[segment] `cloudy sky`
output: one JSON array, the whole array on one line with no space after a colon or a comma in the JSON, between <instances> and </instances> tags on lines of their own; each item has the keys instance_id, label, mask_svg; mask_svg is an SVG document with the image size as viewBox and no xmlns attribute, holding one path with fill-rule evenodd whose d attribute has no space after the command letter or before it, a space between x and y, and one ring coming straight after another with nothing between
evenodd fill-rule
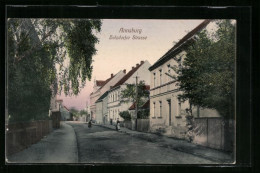
<instances>
[{"instance_id":1,"label":"cloudy sky","mask_svg":"<svg viewBox=\"0 0 260 173\"><path fill-rule=\"evenodd\" d=\"M63 99L64 105L70 108L74 107L80 110L85 108L87 101L89 104L89 95L92 91L94 79L99 80L105 80L110 77L111 73L115 74L119 71L125 69L127 72L134 66L142 60L148 60L152 65L162 56L179 40L189 31L190 31L202 22L203 20L150 20L123 19L106 19L102 21L102 28L101 32L96 34L100 41L96 46L97 53L93 58L93 72L91 81L87 81L84 90L83 88L78 96L66 97L63 94L57 98ZM142 31L140 33L124 33L120 32L121 28L125 29ZM110 39L112 38L121 36L130 38L125 40L119 39ZM144 40L131 39L136 36L147 39Z\"/></svg>"}]
</instances>

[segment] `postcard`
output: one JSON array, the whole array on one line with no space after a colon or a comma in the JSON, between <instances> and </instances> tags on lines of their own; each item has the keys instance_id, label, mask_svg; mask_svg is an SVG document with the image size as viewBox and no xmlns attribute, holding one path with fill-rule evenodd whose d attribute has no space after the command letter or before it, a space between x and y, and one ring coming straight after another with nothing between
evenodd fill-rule
<instances>
[{"instance_id":1,"label":"postcard","mask_svg":"<svg viewBox=\"0 0 260 173\"><path fill-rule=\"evenodd\" d=\"M236 19L114 19L64 18L7 18L7 87L6 140L6 164L56 163L97 164L101 163L114 164L236 164L236 116L235 112L236 74Z\"/></svg>"}]
</instances>

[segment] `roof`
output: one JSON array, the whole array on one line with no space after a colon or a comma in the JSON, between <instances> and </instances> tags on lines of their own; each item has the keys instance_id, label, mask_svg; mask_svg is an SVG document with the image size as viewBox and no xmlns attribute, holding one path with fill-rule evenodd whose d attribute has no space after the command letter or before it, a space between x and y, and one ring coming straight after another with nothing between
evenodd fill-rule
<instances>
[{"instance_id":1,"label":"roof","mask_svg":"<svg viewBox=\"0 0 260 173\"><path fill-rule=\"evenodd\" d=\"M115 75L111 76L111 77L104 81L103 86L98 89L99 90L103 88L112 78L114 78Z\"/></svg>"},{"instance_id":2,"label":"roof","mask_svg":"<svg viewBox=\"0 0 260 173\"><path fill-rule=\"evenodd\" d=\"M103 86L104 85L106 81L100 80L96 80L96 85L99 86Z\"/></svg>"},{"instance_id":3,"label":"roof","mask_svg":"<svg viewBox=\"0 0 260 173\"><path fill-rule=\"evenodd\" d=\"M140 107L138 108L141 109L149 109L150 107L150 99L148 100ZM135 110L136 106L136 102L134 102L129 108L129 110Z\"/></svg>"},{"instance_id":4,"label":"roof","mask_svg":"<svg viewBox=\"0 0 260 173\"><path fill-rule=\"evenodd\" d=\"M184 36L181 40L177 43L168 51L158 60L149 68L150 71L161 65L170 59L171 59L171 57L178 53L181 49L180 48L188 43L187 41L188 41L196 34L208 25L208 24L212 21L208 19L206 20L205 20L195 28Z\"/></svg>"},{"instance_id":5,"label":"roof","mask_svg":"<svg viewBox=\"0 0 260 173\"><path fill-rule=\"evenodd\" d=\"M144 63L144 61L141 61L141 63L134 67L120 80L111 88L114 88L121 85L125 83L125 81L126 81L140 68Z\"/></svg>"},{"instance_id":6,"label":"roof","mask_svg":"<svg viewBox=\"0 0 260 173\"><path fill-rule=\"evenodd\" d=\"M69 113L69 109L65 106L64 107Z\"/></svg>"},{"instance_id":7,"label":"roof","mask_svg":"<svg viewBox=\"0 0 260 173\"><path fill-rule=\"evenodd\" d=\"M95 103L101 102L108 94L108 91L106 91L103 95L99 97Z\"/></svg>"}]
</instances>

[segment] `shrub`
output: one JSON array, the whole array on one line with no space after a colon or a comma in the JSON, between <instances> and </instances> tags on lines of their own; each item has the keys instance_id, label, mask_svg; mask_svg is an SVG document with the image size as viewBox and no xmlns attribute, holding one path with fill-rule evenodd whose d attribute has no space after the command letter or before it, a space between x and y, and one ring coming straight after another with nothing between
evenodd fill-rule
<instances>
[{"instance_id":1,"label":"shrub","mask_svg":"<svg viewBox=\"0 0 260 173\"><path fill-rule=\"evenodd\" d=\"M119 113L120 117L121 117L125 120L131 120L131 115L128 111L124 111Z\"/></svg>"}]
</instances>

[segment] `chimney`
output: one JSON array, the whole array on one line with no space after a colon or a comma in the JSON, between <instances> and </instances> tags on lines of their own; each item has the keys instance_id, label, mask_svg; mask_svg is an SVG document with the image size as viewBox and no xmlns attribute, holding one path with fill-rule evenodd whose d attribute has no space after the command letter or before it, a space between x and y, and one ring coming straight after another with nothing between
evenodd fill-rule
<instances>
[{"instance_id":1,"label":"chimney","mask_svg":"<svg viewBox=\"0 0 260 173\"><path fill-rule=\"evenodd\" d=\"M126 74L126 69L125 70L124 68L123 73Z\"/></svg>"},{"instance_id":2,"label":"chimney","mask_svg":"<svg viewBox=\"0 0 260 173\"><path fill-rule=\"evenodd\" d=\"M145 61L141 61L140 64L143 64L144 62Z\"/></svg>"},{"instance_id":3,"label":"chimney","mask_svg":"<svg viewBox=\"0 0 260 173\"><path fill-rule=\"evenodd\" d=\"M137 63L136 66L137 67L140 65Z\"/></svg>"},{"instance_id":4,"label":"chimney","mask_svg":"<svg viewBox=\"0 0 260 173\"><path fill-rule=\"evenodd\" d=\"M111 79L113 77L113 73L111 73Z\"/></svg>"},{"instance_id":5,"label":"chimney","mask_svg":"<svg viewBox=\"0 0 260 173\"><path fill-rule=\"evenodd\" d=\"M134 68L136 67L132 67L132 71Z\"/></svg>"}]
</instances>

